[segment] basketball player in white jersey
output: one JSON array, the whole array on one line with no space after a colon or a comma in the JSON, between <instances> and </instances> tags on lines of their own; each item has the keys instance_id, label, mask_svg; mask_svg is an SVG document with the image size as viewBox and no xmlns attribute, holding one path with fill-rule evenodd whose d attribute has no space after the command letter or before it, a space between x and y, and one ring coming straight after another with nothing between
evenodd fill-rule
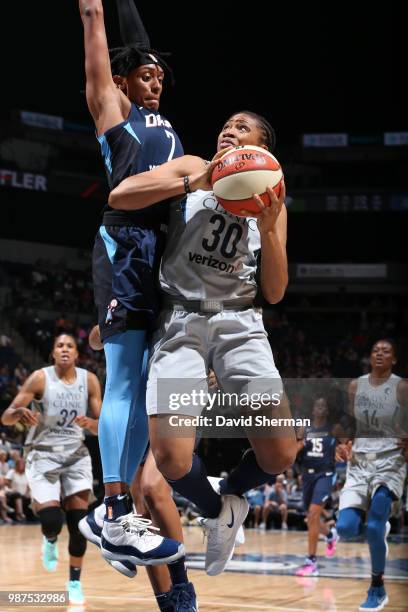
<instances>
[{"instance_id":1,"label":"basketball player in white jersey","mask_svg":"<svg viewBox=\"0 0 408 612\"><path fill-rule=\"evenodd\" d=\"M40 520L43 535L42 558L45 570L55 571L58 558L57 539L63 524L62 504L64 508L69 536L70 578L67 587L70 604L84 604L84 599L80 579L81 568L86 548L86 540L78 529L78 522L87 514L89 493L92 489L93 481L91 461L88 450L83 442L85 428L96 435L101 404L101 391L99 381L93 373L75 366L78 353L75 338L69 334L61 333L55 340L52 354L54 365L34 371L24 384L18 394L2 416L2 424L13 425L18 422L30 427L25 443L26 459L26 472L36 512ZM29 407L32 401L35 406L32 411ZM87 416L88 407L92 416Z\"/></svg>"},{"instance_id":2,"label":"basketball player in white jersey","mask_svg":"<svg viewBox=\"0 0 408 612\"><path fill-rule=\"evenodd\" d=\"M171 423L168 393L161 397L157 385L160 379L174 380L172 391L205 392L208 368L212 367L223 391L276 393L281 390L281 382L263 324L261 311L254 307L258 255L261 251L260 284L265 298L272 304L282 300L288 281L286 247L287 212L284 205L285 189L278 198L269 187L270 206L265 206L258 195L253 196L259 206L259 214L251 217L237 217L225 211L216 200L209 182L210 169L201 158L186 156L151 171L126 179L110 193L109 204L115 208L126 209L141 208L170 197L182 196L170 207L169 233L160 271L160 281L166 307L154 344L150 365L147 398L151 447L158 467L173 488L196 504L207 521L208 541L205 569L210 576L222 572L233 550L235 537L248 512L248 503L242 496L245 491L264 483L291 466L296 456L296 440L291 427L278 433L266 427L261 434L254 428L247 433L253 449L245 454L237 468L220 485L220 497L208 482L205 468L198 456L194 455L195 427L179 428L170 436L160 431L163 424ZM243 110L227 120L218 138L218 154L233 146L254 145L273 150L274 134L269 122L255 113ZM203 407L190 404L176 414L198 415ZM284 401L272 413L278 417L290 417Z\"/></svg>"},{"instance_id":3,"label":"basketball player in white jersey","mask_svg":"<svg viewBox=\"0 0 408 612\"><path fill-rule=\"evenodd\" d=\"M402 451L405 445L403 440L397 437L397 432L406 428L408 401L408 383L391 372L396 362L396 350L392 340L380 339L373 345L370 358L371 372L351 382L349 389L351 411L357 422L351 455L347 453L347 448L344 444L345 458L349 459L346 481L340 496L340 511L336 529L341 537L356 537L360 532L367 512L367 528L366 533L370 551L372 570L372 578L366 601L358 609L364 612L382 610L388 601L383 581L387 549L386 539L390 528L388 520L392 502L402 496L406 472L406 463Z\"/></svg>"}]
</instances>

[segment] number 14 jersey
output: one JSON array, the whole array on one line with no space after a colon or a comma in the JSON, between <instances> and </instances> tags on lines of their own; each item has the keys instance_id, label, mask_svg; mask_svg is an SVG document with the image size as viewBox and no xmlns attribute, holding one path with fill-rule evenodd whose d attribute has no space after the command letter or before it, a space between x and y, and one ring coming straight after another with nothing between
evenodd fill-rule
<instances>
[{"instance_id":1,"label":"number 14 jersey","mask_svg":"<svg viewBox=\"0 0 408 612\"><path fill-rule=\"evenodd\" d=\"M197 190L187 196L184 200L171 204L169 230L160 271L160 284L165 293L186 300L229 300L255 297L257 290L256 278L257 256L260 250L260 235L255 218L244 218L233 215L224 210L211 191Z\"/></svg>"},{"instance_id":2,"label":"number 14 jersey","mask_svg":"<svg viewBox=\"0 0 408 612\"><path fill-rule=\"evenodd\" d=\"M88 404L87 370L75 367L76 379L72 384L66 384L57 376L54 366L43 368L45 376L45 385L43 397L40 402L35 402L40 412L38 425L31 427L26 439L25 445L67 446L76 442L80 443L84 437L83 429L75 423L75 417L80 416L86 416Z\"/></svg>"},{"instance_id":3,"label":"number 14 jersey","mask_svg":"<svg viewBox=\"0 0 408 612\"><path fill-rule=\"evenodd\" d=\"M354 403L354 415L356 419L356 434L353 446L354 452L379 453L397 449L398 438L396 436L396 426L400 418L400 407L397 397L397 387L401 378L394 374L379 385L373 386L370 381L370 374L358 378L357 388Z\"/></svg>"}]
</instances>

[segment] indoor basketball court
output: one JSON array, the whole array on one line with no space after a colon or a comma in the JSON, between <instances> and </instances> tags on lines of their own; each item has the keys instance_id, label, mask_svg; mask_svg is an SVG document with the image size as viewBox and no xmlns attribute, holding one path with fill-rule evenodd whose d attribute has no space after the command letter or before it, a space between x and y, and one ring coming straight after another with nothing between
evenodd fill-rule
<instances>
[{"instance_id":1,"label":"indoor basketball court","mask_svg":"<svg viewBox=\"0 0 408 612\"><path fill-rule=\"evenodd\" d=\"M246 530L246 544L238 548L225 573L216 577L208 577L203 570L204 556L203 536L200 527L189 527L184 529L191 578L198 594L200 612L241 612L263 610L273 612L354 612L362 600L370 573L369 559L366 545L359 543L339 543L336 556L331 559L319 558L320 577L297 577L293 574L303 559L306 545L306 532L291 532ZM55 573L44 573L40 557L41 537L38 526L1 527L0 568L0 584L11 591L60 591L65 589L67 560L66 545L67 539L65 529L60 538L60 563ZM83 581L86 598L86 611L109 610L124 612L131 609L150 612L156 608L144 567L139 569L136 578L127 579L111 569L101 557L96 547L89 544L85 560ZM406 538L391 536L387 564L387 590L390 600L387 609L391 612L407 611L408 585L408 564L406 556ZM2 609L8 609L2 602ZM76 605L71 611L78 610Z\"/></svg>"}]
</instances>

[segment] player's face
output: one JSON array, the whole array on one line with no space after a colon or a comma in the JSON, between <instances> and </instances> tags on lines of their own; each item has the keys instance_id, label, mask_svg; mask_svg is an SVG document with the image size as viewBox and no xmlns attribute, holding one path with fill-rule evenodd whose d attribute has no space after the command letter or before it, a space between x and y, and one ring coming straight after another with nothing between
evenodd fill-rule
<instances>
[{"instance_id":1,"label":"player's face","mask_svg":"<svg viewBox=\"0 0 408 612\"><path fill-rule=\"evenodd\" d=\"M389 342L383 341L379 341L373 346L370 357L370 364L372 368L391 369L396 362L394 351L392 346Z\"/></svg>"},{"instance_id":2,"label":"player's face","mask_svg":"<svg viewBox=\"0 0 408 612\"><path fill-rule=\"evenodd\" d=\"M72 337L64 334L58 337L55 342L53 351L52 355L56 364L65 366L70 365L74 365L76 360L78 356L76 345Z\"/></svg>"},{"instance_id":3,"label":"player's face","mask_svg":"<svg viewBox=\"0 0 408 612\"><path fill-rule=\"evenodd\" d=\"M313 416L316 417L322 417L327 416L328 408L325 399L321 398L319 398L314 402L313 409Z\"/></svg>"},{"instance_id":4,"label":"player's face","mask_svg":"<svg viewBox=\"0 0 408 612\"><path fill-rule=\"evenodd\" d=\"M243 113L239 113L229 118L223 127L217 141L217 151L233 146L234 147L238 146L251 145L259 146L267 149L267 146L263 142L263 134L256 120L250 116Z\"/></svg>"},{"instance_id":5,"label":"player's face","mask_svg":"<svg viewBox=\"0 0 408 612\"><path fill-rule=\"evenodd\" d=\"M130 73L127 79L128 90L127 94L130 100L138 105L150 110L157 111L159 107L160 98L163 86L164 73L161 67L155 64L149 64L138 67Z\"/></svg>"}]
</instances>

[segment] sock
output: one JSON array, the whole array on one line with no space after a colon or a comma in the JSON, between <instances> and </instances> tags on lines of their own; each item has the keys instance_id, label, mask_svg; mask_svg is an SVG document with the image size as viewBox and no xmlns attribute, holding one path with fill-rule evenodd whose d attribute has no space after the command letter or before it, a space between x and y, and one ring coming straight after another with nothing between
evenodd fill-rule
<instances>
[{"instance_id":1,"label":"sock","mask_svg":"<svg viewBox=\"0 0 408 612\"><path fill-rule=\"evenodd\" d=\"M70 566L70 581L80 581L81 567L76 567Z\"/></svg>"},{"instance_id":2,"label":"sock","mask_svg":"<svg viewBox=\"0 0 408 612\"><path fill-rule=\"evenodd\" d=\"M232 470L228 477L220 481L220 491L221 495L232 494L240 496L251 489L255 488L268 482L274 482L276 479L275 475L264 472L258 465L253 449L248 449L244 454L240 462L236 468Z\"/></svg>"},{"instance_id":3,"label":"sock","mask_svg":"<svg viewBox=\"0 0 408 612\"><path fill-rule=\"evenodd\" d=\"M373 573L371 577L371 586L374 587L381 587L384 585L383 578L383 574L375 574Z\"/></svg>"},{"instance_id":4,"label":"sock","mask_svg":"<svg viewBox=\"0 0 408 612\"><path fill-rule=\"evenodd\" d=\"M333 530L332 532L332 527L326 537L327 540L329 541L333 539L334 535Z\"/></svg>"},{"instance_id":5,"label":"sock","mask_svg":"<svg viewBox=\"0 0 408 612\"><path fill-rule=\"evenodd\" d=\"M308 555L308 559L314 563L316 563L317 558L316 555Z\"/></svg>"},{"instance_id":6,"label":"sock","mask_svg":"<svg viewBox=\"0 0 408 612\"><path fill-rule=\"evenodd\" d=\"M189 583L188 582L187 572L185 562L185 557L183 557L174 563L168 565L170 575L173 585Z\"/></svg>"},{"instance_id":7,"label":"sock","mask_svg":"<svg viewBox=\"0 0 408 612\"><path fill-rule=\"evenodd\" d=\"M171 591L170 591L166 593L159 593L155 595L157 603L159 610L164 610L162 611L168 610L168 607L171 596Z\"/></svg>"},{"instance_id":8,"label":"sock","mask_svg":"<svg viewBox=\"0 0 408 612\"><path fill-rule=\"evenodd\" d=\"M51 537L46 537L47 540L51 543L56 543L57 541L57 536L53 536Z\"/></svg>"},{"instance_id":9,"label":"sock","mask_svg":"<svg viewBox=\"0 0 408 612\"><path fill-rule=\"evenodd\" d=\"M210 518L215 518L219 515L222 505L221 497L214 491L207 478L207 473L204 465L201 460L197 455L193 455L192 467L188 473L180 479L176 480L167 479L170 485L175 491L195 504L199 509L203 516Z\"/></svg>"},{"instance_id":10,"label":"sock","mask_svg":"<svg viewBox=\"0 0 408 612\"><path fill-rule=\"evenodd\" d=\"M105 503L106 508L106 512L104 520L108 522L113 522L121 516L128 514L133 510L129 497L126 493L122 495L116 495L103 498Z\"/></svg>"}]
</instances>

